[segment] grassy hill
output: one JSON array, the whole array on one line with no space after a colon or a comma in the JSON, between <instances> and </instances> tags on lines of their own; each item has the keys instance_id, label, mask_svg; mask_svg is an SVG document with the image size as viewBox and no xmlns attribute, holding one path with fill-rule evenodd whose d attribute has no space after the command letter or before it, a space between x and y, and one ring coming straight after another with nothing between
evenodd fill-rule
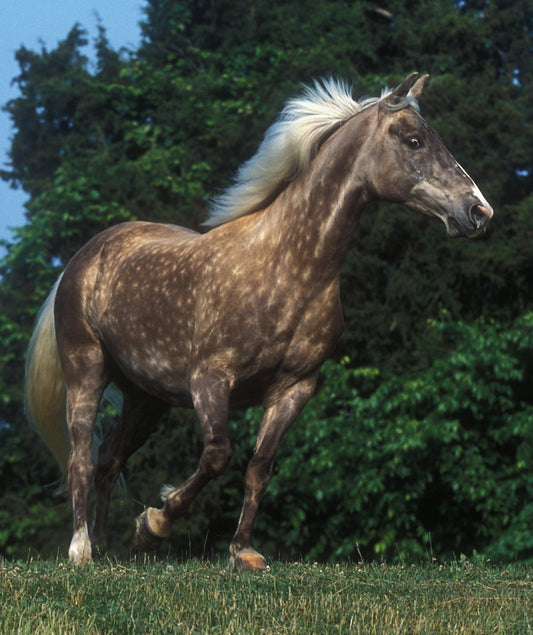
<instances>
[{"instance_id":1,"label":"grassy hill","mask_svg":"<svg viewBox=\"0 0 533 635\"><path fill-rule=\"evenodd\" d=\"M5 633L88 633L285 633L493 633L533 633L533 568L518 564L502 568L485 563L475 564L465 559L449 564L396 565L358 564L327 565L296 563L272 563L263 573L236 574L227 569L226 563L192 560L185 563L140 558L122 562L107 559L79 570L61 561L0 561L0 632Z\"/></svg>"}]
</instances>

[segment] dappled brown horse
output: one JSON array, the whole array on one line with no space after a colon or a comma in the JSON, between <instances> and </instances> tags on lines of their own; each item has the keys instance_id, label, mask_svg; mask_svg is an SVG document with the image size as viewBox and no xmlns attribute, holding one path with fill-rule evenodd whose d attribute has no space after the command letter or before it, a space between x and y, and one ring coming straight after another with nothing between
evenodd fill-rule
<instances>
[{"instance_id":1,"label":"dappled brown horse","mask_svg":"<svg viewBox=\"0 0 533 635\"><path fill-rule=\"evenodd\" d=\"M214 227L204 235L173 225L133 222L112 227L93 238L72 258L42 309L29 347L26 380L26 406L28 415L66 470L75 526L68 556L76 563L90 562L93 549L105 547L105 526L110 492L128 457L146 441L164 410L172 405L195 407L205 444L197 471L181 486L165 490L163 509L148 508L137 520L136 541L141 548L152 548L170 532L172 520L183 515L204 484L227 469L232 451L227 429L230 403L263 405L264 415L245 477L244 506L229 550L236 569L263 569L265 559L252 547L252 529L262 495L268 484L278 443L315 390L318 370L335 346L343 326L339 294L339 273L352 231L363 209L372 201L388 200L443 220L450 236L477 236L494 213L476 185L445 148L439 137L419 114L417 102L427 77L409 77L393 91L387 91L379 98L355 102L343 83L331 80L318 83L287 104L278 121L268 131L256 155L242 167L233 186L214 203L207 225ZM94 477L95 515L90 540L87 523L87 498L93 477L91 447L95 418L104 389L112 381L123 391L124 405L119 425L102 444Z\"/></svg>"}]
</instances>

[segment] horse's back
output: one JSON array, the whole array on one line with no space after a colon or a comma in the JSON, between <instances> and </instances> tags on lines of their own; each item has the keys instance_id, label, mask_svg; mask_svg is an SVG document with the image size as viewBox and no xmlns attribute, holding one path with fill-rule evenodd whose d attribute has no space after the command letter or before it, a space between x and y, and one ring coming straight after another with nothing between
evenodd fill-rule
<instances>
[{"instance_id":1,"label":"horse's back","mask_svg":"<svg viewBox=\"0 0 533 635\"><path fill-rule=\"evenodd\" d=\"M72 263L87 260L104 250L106 256L113 256L117 258L126 258L135 253L136 250L150 243L154 243L170 241L175 245L188 242L198 237L199 233L193 230L176 225L138 221L132 221L119 224L111 227L94 236L76 253L67 267L67 271Z\"/></svg>"},{"instance_id":2,"label":"horse's back","mask_svg":"<svg viewBox=\"0 0 533 635\"><path fill-rule=\"evenodd\" d=\"M109 228L101 232L88 241L73 257L65 269L62 284L66 284L74 280L81 284L86 284L91 275L98 272L100 276L117 267L128 267L131 261L138 257L140 253L145 252L155 253L170 244L177 249L180 245L188 243L201 235L197 232L180 226L175 225L135 221L120 224Z\"/></svg>"}]
</instances>

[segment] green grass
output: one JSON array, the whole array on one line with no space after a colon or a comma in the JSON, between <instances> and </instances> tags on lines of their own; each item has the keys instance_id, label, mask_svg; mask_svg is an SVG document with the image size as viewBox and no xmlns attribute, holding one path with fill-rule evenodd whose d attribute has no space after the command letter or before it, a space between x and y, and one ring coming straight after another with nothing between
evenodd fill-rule
<instances>
[{"instance_id":1,"label":"green grass","mask_svg":"<svg viewBox=\"0 0 533 635\"><path fill-rule=\"evenodd\" d=\"M238 574L229 571L224 563L193 560L185 563L144 559L121 562L106 559L78 570L63 561L30 560L16 562L0 561L0 633L60 634L133 633L357 633L506 633L533 633L533 568L517 564L506 568L463 561L445 565L431 564L411 566L406 565L348 564L333 566L273 563L265 572Z\"/></svg>"}]
</instances>

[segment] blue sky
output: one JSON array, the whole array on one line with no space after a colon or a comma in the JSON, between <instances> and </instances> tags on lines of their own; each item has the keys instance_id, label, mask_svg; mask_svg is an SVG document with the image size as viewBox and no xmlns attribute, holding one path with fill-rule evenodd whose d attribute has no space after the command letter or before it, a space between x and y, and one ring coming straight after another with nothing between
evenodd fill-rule
<instances>
[{"instance_id":1,"label":"blue sky","mask_svg":"<svg viewBox=\"0 0 533 635\"><path fill-rule=\"evenodd\" d=\"M0 105L4 105L8 101L18 95L17 88L11 85L13 78L18 75L19 69L14 57L15 52L22 45L31 50L40 51L42 41L48 50L55 48L57 42L65 38L76 22L87 30L91 43L97 35L98 15L106 30L108 39L115 50L123 46L136 49L140 40L140 32L139 23L143 16L142 12L143 0L0 0L0 22L2 29L0 40ZM4 181L0 180L0 239L11 240L12 235L8 228L25 224L23 204L27 197L20 191L13 191ZM6 112L0 112L0 164L5 170L7 159L6 153L10 146L10 139L13 133L10 120ZM90 47L86 52L90 58Z\"/></svg>"}]
</instances>

